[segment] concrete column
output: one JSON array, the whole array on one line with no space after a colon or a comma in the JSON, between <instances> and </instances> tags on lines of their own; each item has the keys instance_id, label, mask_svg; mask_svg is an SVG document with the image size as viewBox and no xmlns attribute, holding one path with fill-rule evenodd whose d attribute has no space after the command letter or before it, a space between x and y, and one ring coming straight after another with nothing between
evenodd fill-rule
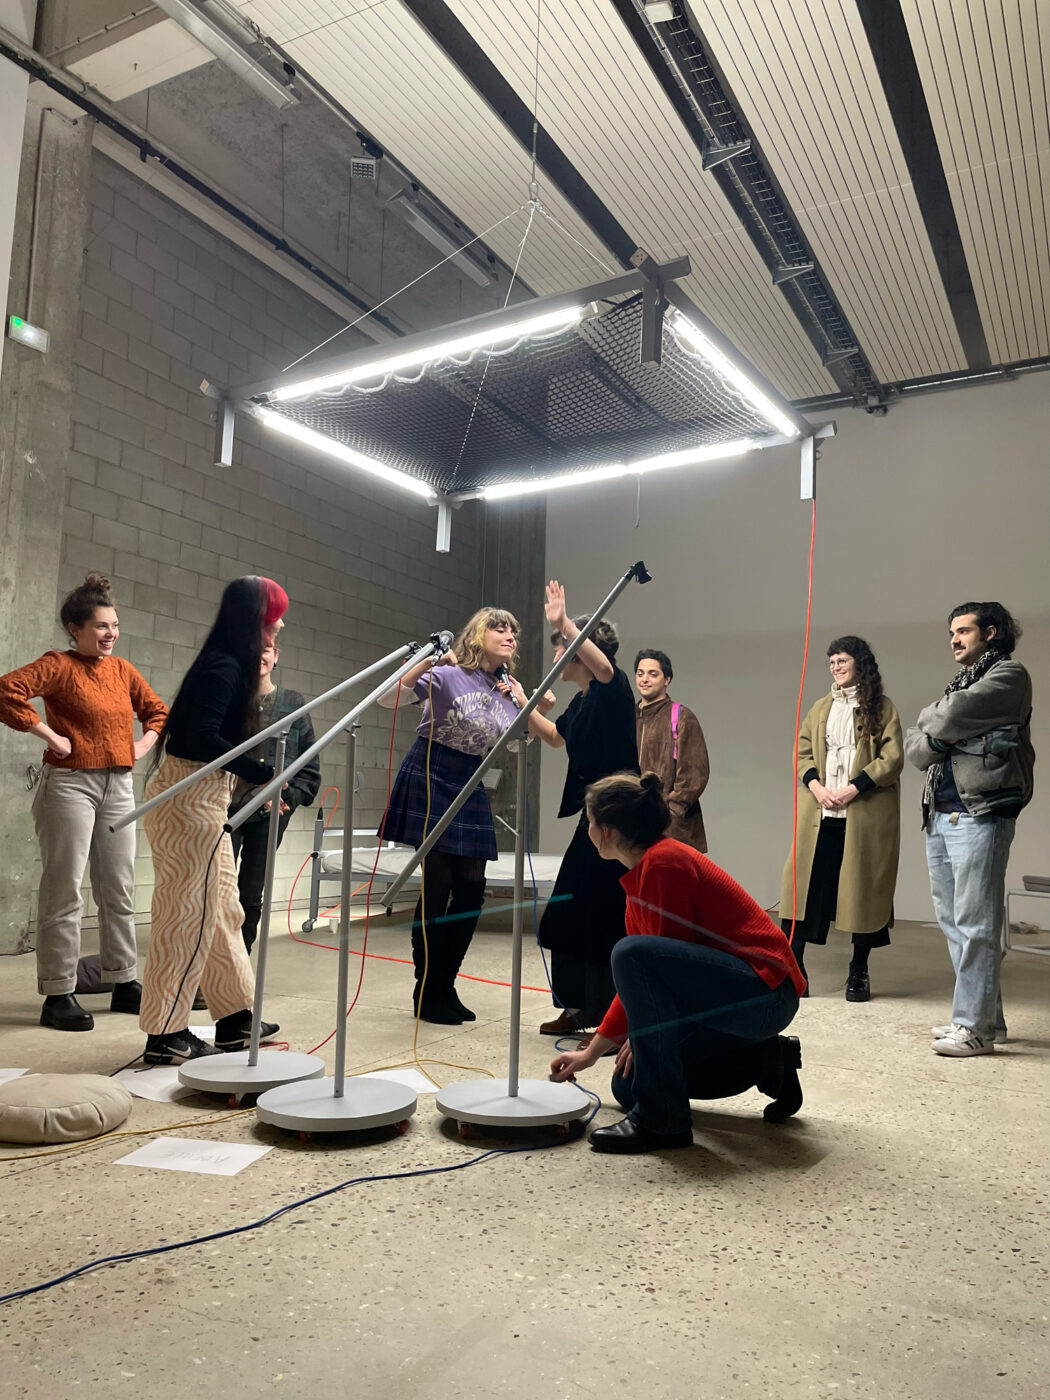
<instances>
[{"instance_id":1,"label":"concrete column","mask_svg":"<svg viewBox=\"0 0 1050 1400\"><path fill-rule=\"evenodd\" d=\"M51 332L51 349L45 354L8 342L0 382L0 673L25 663L61 642L55 614L71 433L74 363L91 160L91 122L72 120L31 103L27 113L13 231L9 309L24 312L31 243L36 242L33 320ZM0 954L26 951L39 868L25 779L26 764L41 761L40 743L0 726L0 850Z\"/></svg>"}]
</instances>

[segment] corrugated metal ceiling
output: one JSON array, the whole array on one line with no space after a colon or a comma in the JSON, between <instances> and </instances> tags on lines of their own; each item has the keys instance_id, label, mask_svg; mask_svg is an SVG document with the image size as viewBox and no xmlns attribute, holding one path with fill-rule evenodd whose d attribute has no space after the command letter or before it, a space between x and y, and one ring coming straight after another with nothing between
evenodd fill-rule
<instances>
[{"instance_id":1,"label":"corrugated metal ceiling","mask_svg":"<svg viewBox=\"0 0 1050 1400\"><path fill-rule=\"evenodd\" d=\"M965 369L965 355L855 0L690 0L691 14L875 371L887 382ZM797 398L829 392L835 385L720 189L702 165L690 134L609 0L542 0L538 107L540 124L632 239L659 259L687 252L695 268L686 290L785 395ZM902 0L993 358L1001 362L1050 354L1050 126L1046 68L1050 58L1050 0ZM530 155L417 20L394 0L250 0L240 7L477 234L519 209L529 195ZM540 197L556 223L537 218L520 260L520 275L540 295L587 282L615 261L598 236L540 171ZM447 0L448 8L530 111L534 102L537 5L530 0ZM506 263L517 263L525 219L519 214L489 232L486 241Z\"/></svg>"},{"instance_id":2,"label":"corrugated metal ceiling","mask_svg":"<svg viewBox=\"0 0 1050 1400\"><path fill-rule=\"evenodd\" d=\"M796 0L790 7L776 0L690 0L691 8L792 209L879 376L886 382L964 368L966 363L883 89L853 0Z\"/></svg>"},{"instance_id":3,"label":"corrugated metal ceiling","mask_svg":"<svg viewBox=\"0 0 1050 1400\"><path fill-rule=\"evenodd\" d=\"M1050 118L1047 111L1050 80L1050 4L1045 0L996 0L995 4L965 0L901 0L922 80L993 359L1002 362L1050 355Z\"/></svg>"}]
</instances>

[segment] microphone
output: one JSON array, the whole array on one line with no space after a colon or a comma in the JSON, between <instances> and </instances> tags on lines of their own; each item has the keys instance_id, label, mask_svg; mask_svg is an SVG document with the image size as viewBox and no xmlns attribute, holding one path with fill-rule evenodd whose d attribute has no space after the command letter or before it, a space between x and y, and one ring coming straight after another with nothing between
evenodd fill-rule
<instances>
[{"instance_id":1,"label":"microphone","mask_svg":"<svg viewBox=\"0 0 1050 1400\"><path fill-rule=\"evenodd\" d=\"M454 639L454 633L448 630L443 630L439 632L432 633L429 640L437 649L439 655L442 655L451 649Z\"/></svg>"},{"instance_id":2,"label":"microphone","mask_svg":"<svg viewBox=\"0 0 1050 1400\"><path fill-rule=\"evenodd\" d=\"M510 674L508 666L504 662L494 673L494 679L500 683L509 683L510 679ZM510 692L507 697L516 709L520 710L520 705L514 693Z\"/></svg>"}]
</instances>

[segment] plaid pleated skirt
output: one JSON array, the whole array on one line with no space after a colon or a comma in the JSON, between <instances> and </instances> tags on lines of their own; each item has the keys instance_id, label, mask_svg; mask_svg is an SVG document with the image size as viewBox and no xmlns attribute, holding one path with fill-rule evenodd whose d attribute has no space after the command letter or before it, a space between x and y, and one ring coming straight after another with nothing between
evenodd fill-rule
<instances>
[{"instance_id":1,"label":"plaid pleated skirt","mask_svg":"<svg viewBox=\"0 0 1050 1400\"><path fill-rule=\"evenodd\" d=\"M427 760L428 742L418 736L402 763L393 785L388 811L381 832L381 838L417 847L423 843L425 831L431 831L481 763L481 758L435 742L430 745L428 783ZM490 807L484 787L479 783L434 848L449 854L488 860L496 859L497 849ZM429 787L429 820L427 824Z\"/></svg>"}]
</instances>

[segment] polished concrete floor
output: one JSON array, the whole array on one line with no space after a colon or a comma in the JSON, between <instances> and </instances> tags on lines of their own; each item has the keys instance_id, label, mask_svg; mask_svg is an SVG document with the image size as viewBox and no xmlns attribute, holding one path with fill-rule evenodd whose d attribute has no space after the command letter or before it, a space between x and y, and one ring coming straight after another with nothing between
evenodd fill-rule
<instances>
[{"instance_id":1,"label":"polished concrete floor","mask_svg":"<svg viewBox=\"0 0 1050 1400\"><path fill-rule=\"evenodd\" d=\"M872 955L874 1000L851 1006L841 996L848 952L842 942L810 954L813 991L792 1028L802 1037L806 1101L799 1118L779 1128L764 1123L758 1094L695 1108L693 1149L638 1158L595 1156L581 1140L463 1165L507 1139L460 1140L423 1095L409 1131L303 1141L244 1116L219 1122L227 1105L200 1095L174 1107L136 1100L128 1130L197 1120L179 1136L274 1145L274 1150L231 1179L114 1166L141 1139L116 1138L60 1156L6 1161L0 1168L1 1293L48 1279L94 1258L186 1239L256 1220L283 1204L355 1177L464 1165L463 1171L357 1184L247 1234L107 1266L0 1309L7 1394L45 1400L89 1394L172 1400L278 1393L414 1400L607 1397L785 1397L827 1395L928 1400L1047 1395L1050 1213L1050 959L1011 954L1003 970L1010 1042L992 1056L955 1062L931 1054L928 1026L950 1017L950 964L937 928L903 923L890 950ZM65 1035L40 1029L31 958L0 959L0 1065L110 1073L142 1046L133 1020L100 1011L92 1034ZM331 1029L335 954L294 943L284 931L271 941L269 1009L296 1049L308 1049ZM349 1022L349 1062L357 1069L412 1057L409 973L399 962L368 960L360 1001ZM479 1015L474 1027L420 1029L420 1054L506 1072L508 995L504 987L464 981L460 993ZM464 971L496 980L508 975L506 916L495 916L477 937ZM534 1032L550 1001L532 991L523 995L522 1073L545 1077L553 1043ZM371 950L403 958L408 942L403 923L377 921ZM525 982L543 985L539 956L527 950ZM432 1067L439 1078L471 1077L469 1070ZM587 1081L607 1097L606 1067Z\"/></svg>"}]
</instances>

